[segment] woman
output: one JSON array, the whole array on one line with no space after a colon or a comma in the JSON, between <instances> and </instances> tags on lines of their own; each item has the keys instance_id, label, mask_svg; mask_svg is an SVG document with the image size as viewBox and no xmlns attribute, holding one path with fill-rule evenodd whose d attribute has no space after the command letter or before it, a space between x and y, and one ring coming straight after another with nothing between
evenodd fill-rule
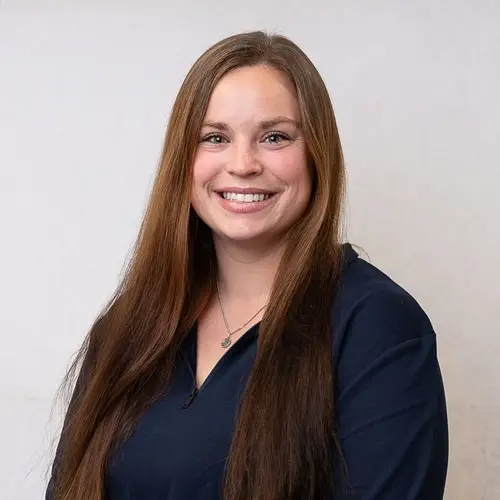
<instances>
[{"instance_id":1,"label":"woman","mask_svg":"<svg viewBox=\"0 0 500 500\"><path fill-rule=\"evenodd\" d=\"M442 499L447 465L447 427L444 394L436 353L436 339L430 321L412 297L381 272L363 260L340 237L344 176L343 158L331 102L322 79L306 55L287 38L256 32L229 37L207 50L189 71L173 106L160 165L131 264L115 296L92 327L79 356L83 364L65 422L46 498L54 500L175 500L198 499L251 500L353 498L365 500Z\"/></svg>"}]
</instances>

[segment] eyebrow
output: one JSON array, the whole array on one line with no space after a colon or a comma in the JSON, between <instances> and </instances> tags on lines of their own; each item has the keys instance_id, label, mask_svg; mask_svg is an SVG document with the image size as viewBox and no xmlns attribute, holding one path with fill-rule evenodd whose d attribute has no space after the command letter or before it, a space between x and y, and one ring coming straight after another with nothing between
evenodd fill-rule
<instances>
[{"instance_id":1,"label":"eyebrow","mask_svg":"<svg viewBox=\"0 0 500 500\"><path fill-rule=\"evenodd\" d=\"M300 128L300 122L284 116L280 116L270 119L261 121L258 125L260 129L267 129L272 128L280 124L290 124L296 127L296 128ZM226 123L222 122L212 121L206 121L202 123L202 127L209 127L214 128L221 131L229 131L230 127Z\"/></svg>"}]
</instances>

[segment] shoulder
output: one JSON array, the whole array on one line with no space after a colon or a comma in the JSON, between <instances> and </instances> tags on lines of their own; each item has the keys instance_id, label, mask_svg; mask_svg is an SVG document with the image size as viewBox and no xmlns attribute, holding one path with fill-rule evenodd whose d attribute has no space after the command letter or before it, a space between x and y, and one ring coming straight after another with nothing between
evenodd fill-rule
<instances>
[{"instance_id":1,"label":"shoulder","mask_svg":"<svg viewBox=\"0 0 500 500\"><path fill-rule=\"evenodd\" d=\"M338 283L333 308L333 325L334 345L337 357L341 356L346 347L359 344L358 351L369 349L379 351L401 343L434 334L433 327L428 317L415 298L402 287L378 268L361 258L349 244L343 246L344 252L344 264Z\"/></svg>"},{"instance_id":2,"label":"shoulder","mask_svg":"<svg viewBox=\"0 0 500 500\"><path fill-rule=\"evenodd\" d=\"M346 247L344 265L333 309L333 331L336 360L336 413L342 452L348 467L350 483L363 498L408 498L416 494L420 498L442 498L447 466L448 442L447 419L444 390L436 352L436 338L429 318L411 295L380 270L357 256L351 247Z\"/></svg>"}]
</instances>

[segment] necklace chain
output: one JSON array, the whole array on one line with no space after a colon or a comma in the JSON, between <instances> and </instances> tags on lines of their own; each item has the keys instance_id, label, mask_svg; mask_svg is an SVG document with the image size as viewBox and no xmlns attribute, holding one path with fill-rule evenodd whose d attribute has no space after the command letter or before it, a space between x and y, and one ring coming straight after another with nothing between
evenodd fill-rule
<instances>
[{"instance_id":1,"label":"necklace chain","mask_svg":"<svg viewBox=\"0 0 500 500\"><path fill-rule=\"evenodd\" d=\"M221 345L224 349L230 346L232 342L231 337L234 334L240 331L252 321L267 305L267 303L263 306L248 320L244 324L238 328L232 331L230 329L224 311L220 295L218 280L216 282L217 288L217 292L218 300L226 330L228 335L221 341Z\"/></svg>"}]
</instances>

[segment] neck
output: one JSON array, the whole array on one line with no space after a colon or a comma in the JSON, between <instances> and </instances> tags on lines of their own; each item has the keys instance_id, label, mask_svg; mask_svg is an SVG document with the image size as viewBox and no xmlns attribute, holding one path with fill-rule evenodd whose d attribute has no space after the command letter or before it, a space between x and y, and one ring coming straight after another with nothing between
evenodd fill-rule
<instances>
[{"instance_id":1,"label":"neck","mask_svg":"<svg viewBox=\"0 0 500 500\"><path fill-rule=\"evenodd\" d=\"M219 288L222 296L234 303L248 303L263 305L268 301L272 286L283 252L283 246L265 249L259 248L252 248L248 245L237 245L231 242L224 241L214 238L215 247L219 270Z\"/></svg>"}]
</instances>

